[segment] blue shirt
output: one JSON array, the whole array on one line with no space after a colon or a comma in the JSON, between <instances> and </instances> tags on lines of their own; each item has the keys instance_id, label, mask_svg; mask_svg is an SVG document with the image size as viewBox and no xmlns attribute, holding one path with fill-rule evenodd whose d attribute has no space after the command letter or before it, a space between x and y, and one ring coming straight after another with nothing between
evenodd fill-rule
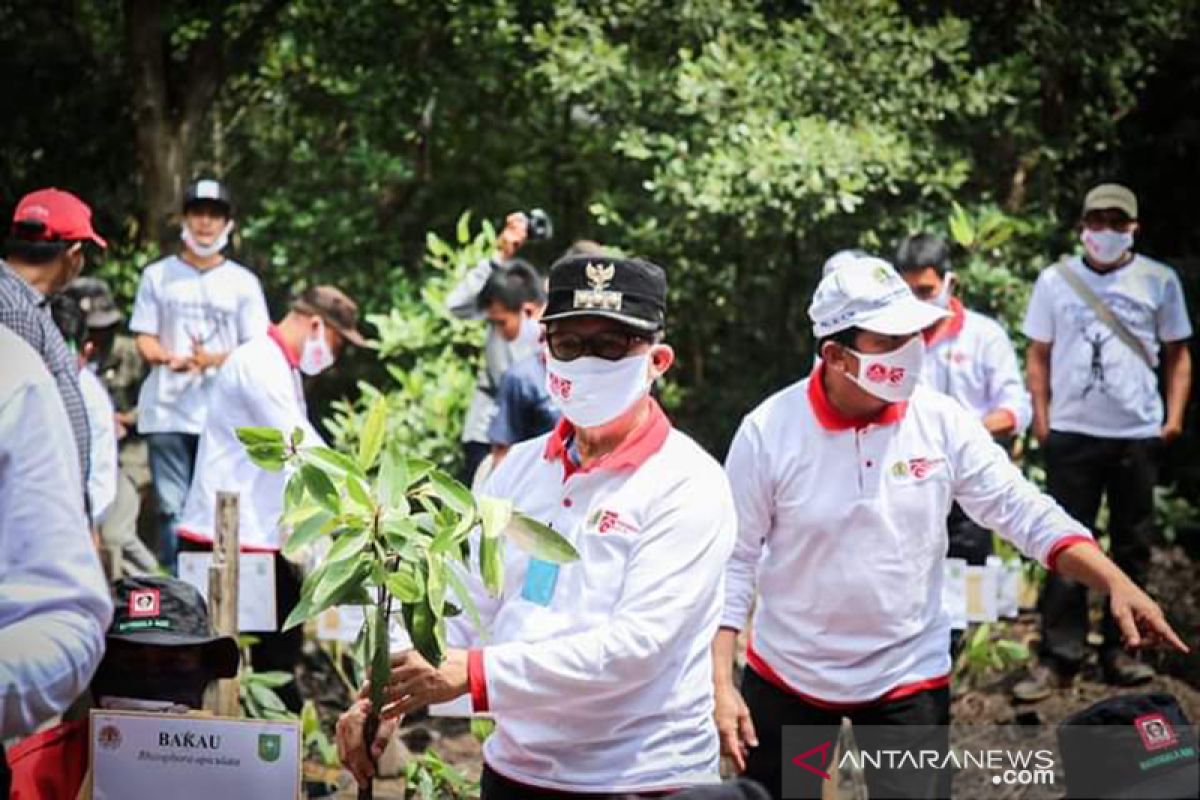
<instances>
[{"instance_id":1,"label":"blue shirt","mask_svg":"<svg viewBox=\"0 0 1200 800\"><path fill-rule=\"evenodd\" d=\"M540 355L532 355L517 362L503 375L497 395L497 412L489 427L489 440L492 444L509 445L534 438L550 431L557 422L559 415L558 409L554 406L545 387L546 373L545 365Z\"/></svg>"}]
</instances>

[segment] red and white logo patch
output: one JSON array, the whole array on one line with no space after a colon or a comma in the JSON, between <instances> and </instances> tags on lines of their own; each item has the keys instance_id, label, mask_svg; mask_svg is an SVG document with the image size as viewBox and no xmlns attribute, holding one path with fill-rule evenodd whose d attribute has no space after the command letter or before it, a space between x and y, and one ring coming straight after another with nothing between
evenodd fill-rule
<instances>
[{"instance_id":1,"label":"red and white logo patch","mask_svg":"<svg viewBox=\"0 0 1200 800\"><path fill-rule=\"evenodd\" d=\"M872 363L867 367L866 374L866 379L871 382L880 384L885 383L893 385L898 385L904 380L907 370L903 367L889 367L880 363Z\"/></svg>"},{"instance_id":2,"label":"red and white logo patch","mask_svg":"<svg viewBox=\"0 0 1200 800\"><path fill-rule=\"evenodd\" d=\"M572 389L572 381L550 372L548 375L548 384L551 394L563 400L570 400Z\"/></svg>"},{"instance_id":3,"label":"red and white logo patch","mask_svg":"<svg viewBox=\"0 0 1200 800\"><path fill-rule=\"evenodd\" d=\"M131 618L159 617L161 608L160 597L160 589L142 589L131 591L128 600L128 613Z\"/></svg>"},{"instance_id":4,"label":"red and white logo patch","mask_svg":"<svg viewBox=\"0 0 1200 800\"><path fill-rule=\"evenodd\" d=\"M1152 751L1171 747L1177 744L1178 739L1173 727L1162 713L1152 713L1136 718L1134 722L1146 751Z\"/></svg>"}]
</instances>

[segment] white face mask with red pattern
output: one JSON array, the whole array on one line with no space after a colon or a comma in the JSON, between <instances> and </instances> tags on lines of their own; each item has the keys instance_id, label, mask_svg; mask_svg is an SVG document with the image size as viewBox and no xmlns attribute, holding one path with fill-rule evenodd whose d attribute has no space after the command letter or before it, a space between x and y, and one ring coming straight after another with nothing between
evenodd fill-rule
<instances>
[{"instance_id":1,"label":"white face mask with red pattern","mask_svg":"<svg viewBox=\"0 0 1200 800\"><path fill-rule=\"evenodd\" d=\"M652 382L650 372L650 354L647 352L612 361L590 356L581 357L571 361L561 361L548 354L546 361L547 372L546 387L553 403L571 423L579 427L597 427L616 419L648 393Z\"/></svg>"},{"instance_id":2,"label":"white face mask with red pattern","mask_svg":"<svg viewBox=\"0 0 1200 800\"><path fill-rule=\"evenodd\" d=\"M859 365L858 376L845 373L848 378L869 394L889 402L901 402L910 398L918 384L925 354L924 341L920 336L916 336L898 349L885 353L867 354L846 348L858 358Z\"/></svg>"}]
</instances>

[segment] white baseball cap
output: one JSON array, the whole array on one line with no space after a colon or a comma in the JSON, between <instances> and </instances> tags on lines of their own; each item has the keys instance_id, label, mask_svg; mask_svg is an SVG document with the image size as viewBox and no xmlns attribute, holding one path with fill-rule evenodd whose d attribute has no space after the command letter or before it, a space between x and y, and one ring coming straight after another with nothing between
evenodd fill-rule
<instances>
[{"instance_id":1,"label":"white baseball cap","mask_svg":"<svg viewBox=\"0 0 1200 800\"><path fill-rule=\"evenodd\" d=\"M918 332L949 316L947 311L918 299L890 263L876 257L862 256L838 264L837 268L820 282L809 309L815 337L823 338L855 326L882 335L903 335Z\"/></svg>"}]
</instances>

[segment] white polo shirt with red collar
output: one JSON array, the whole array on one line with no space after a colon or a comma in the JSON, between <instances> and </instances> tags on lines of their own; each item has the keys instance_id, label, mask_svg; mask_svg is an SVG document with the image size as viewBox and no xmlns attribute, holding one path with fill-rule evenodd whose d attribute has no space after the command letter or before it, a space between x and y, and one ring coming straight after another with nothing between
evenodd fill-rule
<instances>
[{"instance_id":1,"label":"white polo shirt with red collar","mask_svg":"<svg viewBox=\"0 0 1200 800\"><path fill-rule=\"evenodd\" d=\"M252 463L235 432L242 427L272 427L283 431L286 440L297 426L305 431L304 446L323 446L323 440L308 420L301 377L298 367L299 356L283 339L277 328L272 325L268 332L237 347L225 361L211 389L211 399L198 449L194 475L179 523L179 536L194 542L212 544L217 491L239 492L239 540L242 551L272 552L281 549L285 532L278 523L283 509L283 492L289 473L285 470L269 472Z\"/></svg>"},{"instance_id":2,"label":"white polo shirt with red collar","mask_svg":"<svg viewBox=\"0 0 1200 800\"><path fill-rule=\"evenodd\" d=\"M1001 325L989 317L965 308L958 298L950 298L951 316L925 334L926 356L922 374L923 383L956 399L980 418L997 411L1006 412L1014 424L1016 434L1024 431L1032 420L1032 407L1012 342Z\"/></svg>"},{"instance_id":3,"label":"white polo shirt with red collar","mask_svg":"<svg viewBox=\"0 0 1200 800\"><path fill-rule=\"evenodd\" d=\"M744 419L725 462L738 514L738 540L726 573L726 599L721 626L742 629L756 597L748 666L772 683L817 705L851 707L946 685L951 666L949 651L950 622L942 603L943 561L947 546L946 518L955 500L979 523L996 530L1025 554L1053 568L1057 554L1072 543L1093 540L1085 528L1024 478L972 413L950 398L920 385L909 402L889 405L878 417L864 424L841 417L825 395L819 366L810 377L773 395Z\"/></svg>"},{"instance_id":4,"label":"white polo shirt with red collar","mask_svg":"<svg viewBox=\"0 0 1200 800\"><path fill-rule=\"evenodd\" d=\"M712 718L711 642L719 624L724 569L736 535L736 518L727 480L718 463L686 435L675 430L657 404L650 399L650 417L618 449L579 469L567 451L573 427L564 419L551 434L515 445L481 491L484 495L511 499L517 509L554 528L577 547L581 560L554 568L511 546L507 548L502 597L489 598L475 575L470 579L488 633L481 648L469 651L469 678L474 709L493 713L498 727L484 745L484 760L498 773L521 784L567 792L648 792L719 781L719 744ZM472 631L455 619L450 640L466 644Z\"/></svg>"}]
</instances>

